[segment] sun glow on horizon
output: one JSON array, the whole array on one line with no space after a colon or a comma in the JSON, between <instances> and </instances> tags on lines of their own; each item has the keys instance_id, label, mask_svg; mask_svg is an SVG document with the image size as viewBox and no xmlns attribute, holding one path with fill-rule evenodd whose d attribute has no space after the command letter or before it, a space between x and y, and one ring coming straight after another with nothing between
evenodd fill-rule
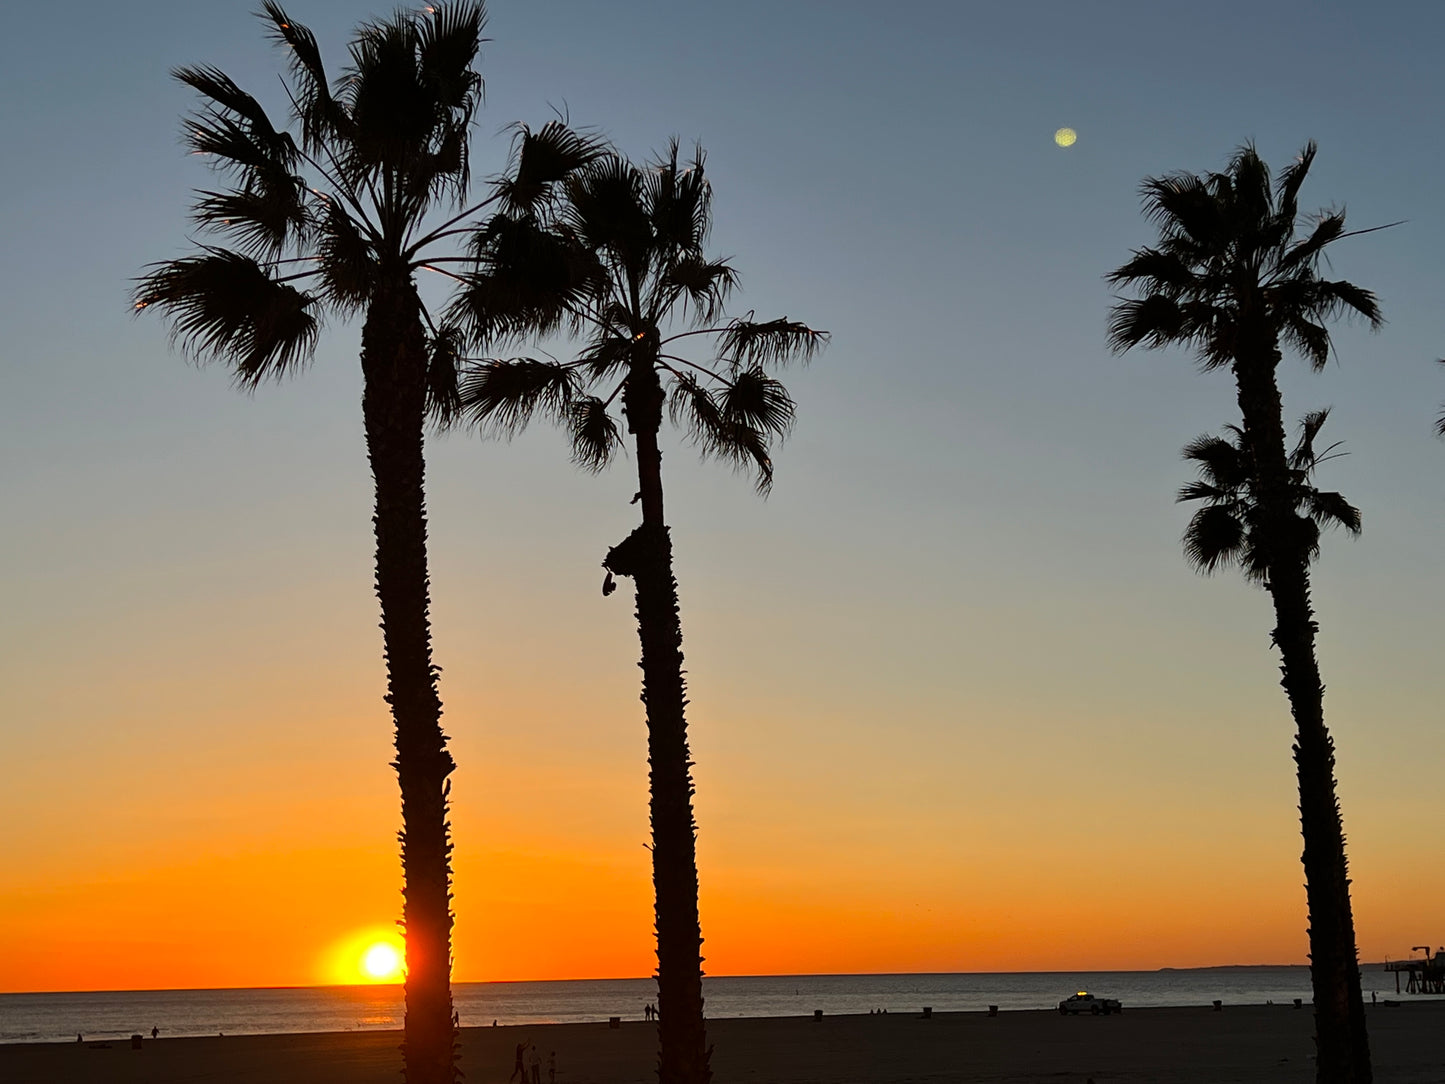
<instances>
[{"instance_id":1,"label":"sun glow on horizon","mask_svg":"<svg viewBox=\"0 0 1445 1084\"><path fill-rule=\"evenodd\" d=\"M385 984L402 982L405 974L405 942L399 933L382 927L361 931L336 944L328 954L329 961L326 967L326 981L340 985Z\"/></svg>"}]
</instances>

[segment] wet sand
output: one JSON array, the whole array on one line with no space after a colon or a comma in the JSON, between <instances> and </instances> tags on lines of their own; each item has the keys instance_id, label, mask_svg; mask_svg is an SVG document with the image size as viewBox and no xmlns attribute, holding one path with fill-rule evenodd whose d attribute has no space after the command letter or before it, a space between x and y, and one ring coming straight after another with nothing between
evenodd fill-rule
<instances>
[{"instance_id":1,"label":"wet sand","mask_svg":"<svg viewBox=\"0 0 1445 1084\"><path fill-rule=\"evenodd\" d=\"M1207 1008L1141 1009L1110 1017L1062 1017L1053 1012L943 1013L926 1020L909 1014L708 1021L716 1084L1020 1084L1047 1080L1052 1084L1225 1084L1310 1084L1313 1080L1312 1015L1306 1007L1228 1007L1217 1013ZM73 1043L0 1046L0 1080L10 1084L181 1084L395 1084L400 1079L399 1032L146 1039L140 1051L121 1040L104 1049ZM512 1067L515 1043L530 1039L541 1049L544 1084L548 1053L556 1050L556 1084L655 1084L655 1025L629 1020L613 1031L604 1023L463 1029L461 1051L467 1084L504 1084ZM1372 1007L1369 1018L1377 1084L1442 1084L1445 1080L1445 1002L1407 1002L1395 1007Z\"/></svg>"}]
</instances>

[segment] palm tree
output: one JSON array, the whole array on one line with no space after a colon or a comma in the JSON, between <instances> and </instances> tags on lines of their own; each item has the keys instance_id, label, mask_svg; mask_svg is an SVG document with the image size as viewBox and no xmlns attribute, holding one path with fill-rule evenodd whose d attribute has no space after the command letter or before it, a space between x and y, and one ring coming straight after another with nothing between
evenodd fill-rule
<instances>
[{"instance_id":1,"label":"palm tree","mask_svg":"<svg viewBox=\"0 0 1445 1084\"><path fill-rule=\"evenodd\" d=\"M200 360L226 363L243 389L285 376L311 359L326 311L342 317L364 314L361 353L365 433L375 492L376 577L402 803L403 919L407 946L404 1064L411 1084L436 1084L455 1080L455 1040L449 979L451 958L449 775L455 766L440 726L441 706L430 640L423 432L427 411L445 411L455 393L455 330L434 325L415 284L419 269L456 277L442 265L467 259L446 253L445 242L475 232L477 216L489 203L520 208L594 153L588 143L555 123L535 133L520 128L514 179L477 205L461 207L468 187L470 127L482 88L475 66L485 14L481 1L445 3L359 26L350 43L348 67L334 83L328 79L314 35L269 0L260 14L273 40L289 52L288 94L298 135L274 124L260 104L220 70L208 66L180 68L173 75L203 95L206 103L184 123L185 142L233 183L223 190L199 192L192 213L198 228L216 240L192 255L153 265L135 290L136 310L158 306L184 350ZM459 212L432 222L437 207Z\"/></svg>"},{"instance_id":2,"label":"palm tree","mask_svg":"<svg viewBox=\"0 0 1445 1084\"><path fill-rule=\"evenodd\" d=\"M1203 370L1227 368L1234 377L1241 416L1237 449L1247 460L1247 502L1235 506L1250 524L1237 556L1271 594L1277 622L1271 638L1281 654L1283 682L1297 730L1295 746L1307 892L1311 970L1316 1015L1317 1079L1323 1084L1365 1084L1372 1076L1361 992L1342 824L1336 793L1333 742L1325 726L1308 566L1318 547L1318 518L1301 505L1300 467L1287 456L1277 370L1284 346L1294 349L1318 372L1333 350L1327 321L1355 313L1377 329L1382 322L1375 295L1348 282L1326 279L1319 272L1328 246L1346 235L1343 211L1319 212L1299 232L1297 196L1317 152L1311 142L1275 182L1252 145L1237 150L1225 171L1201 175L1181 173L1146 180L1141 188L1145 213L1159 229L1158 246L1139 249L1108 279L1114 285L1134 287L1139 297L1120 300L1111 312L1110 343L1117 353L1136 347L1191 346ZM1232 552L1210 533L1227 519L1225 512L1204 510L1185 539L1193 560Z\"/></svg>"},{"instance_id":3,"label":"palm tree","mask_svg":"<svg viewBox=\"0 0 1445 1084\"><path fill-rule=\"evenodd\" d=\"M624 445L622 426L612 412L617 403L636 456L641 524L606 555L603 594L611 593L617 575L634 579L647 722L656 931L661 1084L706 1084L711 1076L703 1015L701 951L691 765L686 726L681 623L664 502L659 437L665 412L704 453L753 472L760 492L772 482L771 443L790 429L795 404L769 369L795 359L808 360L824 345L826 334L786 319L725 318L723 304L738 278L729 263L704 252L711 225L711 193L700 148L690 163L680 164L677 144L645 170L614 153L601 157L568 180L560 204L533 218L500 216L477 250L478 264L458 298L457 313L477 339L514 332L508 313L526 313L525 324L566 323L585 336L586 346L572 361L521 359L481 361L465 373L461 389L462 414L483 427L515 432L540 410L567 425L576 463L600 471ZM705 362L686 355L689 343L714 347Z\"/></svg>"}]
</instances>

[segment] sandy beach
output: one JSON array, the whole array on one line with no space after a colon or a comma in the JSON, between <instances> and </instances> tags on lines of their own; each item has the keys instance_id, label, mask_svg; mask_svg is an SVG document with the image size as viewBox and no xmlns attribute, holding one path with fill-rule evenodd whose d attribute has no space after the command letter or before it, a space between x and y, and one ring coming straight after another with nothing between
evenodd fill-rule
<instances>
[{"instance_id":1,"label":"sandy beach","mask_svg":"<svg viewBox=\"0 0 1445 1084\"><path fill-rule=\"evenodd\" d=\"M1227 1007L1220 1013L1204 1008L1142 1009L1111 1017L1064 1017L1048 1012L935 1014L930 1020L909 1014L708 1021L716 1081L782 1084L899 1084L923 1081L1010 1084L1048 1080L1056 1084L1123 1082L1176 1084L1313 1081L1311 1013L1280 1006ZM132 1051L129 1043L0 1045L0 1079L10 1084L176 1084L195 1081L210 1084L393 1084L399 1077L398 1032L159 1039ZM512 1067L515 1044L530 1040L542 1053L542 1081L547 1081L547 1054L556 1051L556 1084L654 1084L654 1025L628 1019L615 1031L603 1023L463 1029L461 1062L469 1084L504 1084ZM1372 1007L1369 1021L1378 1084L1442 1084L1445 1080L1445 1001Z\"/></svg>"}]
</instances>

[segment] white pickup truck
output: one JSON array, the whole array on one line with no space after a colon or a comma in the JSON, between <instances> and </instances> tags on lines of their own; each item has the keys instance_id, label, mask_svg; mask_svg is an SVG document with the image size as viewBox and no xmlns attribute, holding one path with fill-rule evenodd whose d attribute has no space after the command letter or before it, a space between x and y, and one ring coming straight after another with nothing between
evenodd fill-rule
<instances>
[{"instance_id":1,"label":"white pickup truck","mask_svg":"<svg viewBox=\"0 0 1445 1084\"><path fill-rule=\"evenodd\" d=\"M1115 999L1096 997L1086 991L1079 991L1060 1002L1058 1008L1061 1015L1074 1015L1085 1012L1095 1015L1108 1015L1112 1013L1122 1013L1123 1009L1121 1002Z\"/></svg>"}]
</instances>

